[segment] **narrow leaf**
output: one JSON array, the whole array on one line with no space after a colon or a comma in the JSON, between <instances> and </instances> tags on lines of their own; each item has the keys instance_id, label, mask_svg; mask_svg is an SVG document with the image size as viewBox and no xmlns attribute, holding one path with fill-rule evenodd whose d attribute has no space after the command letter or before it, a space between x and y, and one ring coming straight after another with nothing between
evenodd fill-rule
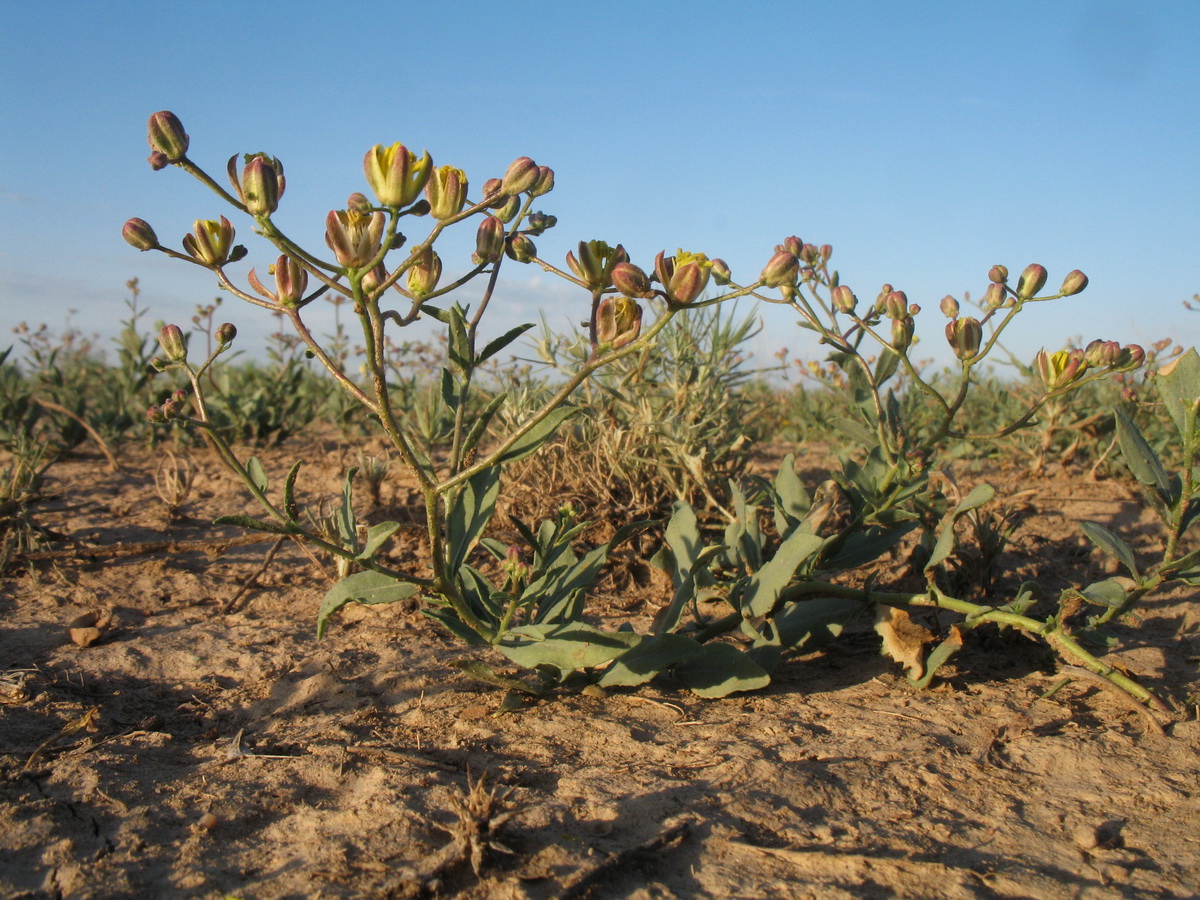
<instances>
[{"instance_id":1,"label":"narrow leaf","mask_svg":"<svg viewBox=\"0 0 1200 900\"><path fill-rule=\"evenodd\" d=\"M260 461L256 456L252 456L247 460L245 468L251 480L260 491L265 494L269 485L269 479Z\"/></svg>"},{"instance_id":2,"label":"narrow leaf","mask_svg":"<svg viewBox=\"0 0 1200 900\"><path fill-rule=\"evenodd\" d=\"M390 521L374 525L369 527L364 545L355 558L362 561L371 560L379 548L399 530L401 526L400 522Z\"/></svg>"},{"instance_id":3,"label":"narrow leaf","mask_svg":"<svg viewBox=\"0 0 1200 900\"><path fill-rule=\"evenodd\" d=\"M518 337L535 326L532 322L515 327L486 345L478 357L479 362L485 361L507 346Z\"/></svg>"},{"instance_id":4,"label":"narrow leaf","mask_svg":"<svg viewBox=\"0 0 1200 900\"><path fill-rule=\"evenodd\" d=\"M553 410L541 421L520 438L496 460L499 464L503 464L519 460L534 452L553 436L561 425L569 418L579 412L578 407L564 405Z\"/></svg>"},{"instance_id":5,"label":"narrow leaf","mask_svg":"<svg viewBox=\"0 0 1200 900\"><path fill-rule=\"evenodd\" d=\"M341 580L327 593L320 607L317 622L317 638L325 634L331 616L348 603L355 602L370 605L387 604L407 599L418 593L419 587L411 583L400 581L388 575L371 571L366 571L353 574Z\"/></svg>"},{"instance_id":6,"label":"narrow leaf","mask_svg":"<svg viewBox=\"0 0 1200 900\"><path fill-rule=\"evenodd\" d=\"M1106 528L1096 523L1084 521L1079 523L1080 528L1088 539L1097 547L1110 556L1123 564L1133 577L1140 578L1132 551L1126 543Z\"/></svg>"}]
</instances>

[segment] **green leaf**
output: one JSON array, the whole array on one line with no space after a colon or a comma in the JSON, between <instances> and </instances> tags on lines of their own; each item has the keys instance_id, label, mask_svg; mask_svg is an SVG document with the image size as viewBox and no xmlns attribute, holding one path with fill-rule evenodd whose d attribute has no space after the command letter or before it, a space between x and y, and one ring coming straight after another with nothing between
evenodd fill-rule
<instances>
[{"instance_id":1,"label":"green leaf","mask_svg":"<svg viewBox=\"0 0 1200 900\"><path fill-rule=\"evenodd\" d=\"M1155 488L1160 498L1169 504L1173 503L1173 494L1171 481L1158 458L1136 425L1122 410L1116 408L1115 413L1118 425L1118 441L1127 464L1137 480L1144 485Z\"/></svg>"},{"instance_id":2,"label":"green leaf","mask_svg":"<svg viewBox=\"0 0 1200 900\"><path fill-rule=\"evenodd\" d=\"M877 559L892 548L918 524L914 520L886 527L873 525L846 537L832 554L823 559L821 567L833 570L853 569Z\"/></svg>"},{"instance_id":3,"label":"green leaf","mask_svg":"<svg viewBox=\"0 0 1200 900\"><path fill-rule=\"evenodd\" d=\"M448 342L448 359L459 375L464 375L474 364L464 311L462 307L457 303L448 310L448 323L449 327Z\"/></svg>"},{"instance_id":4,"label":"green leaf","mask_svg":"<svg viewBox=\"0 0 1200 900\"><path fill-rule=\"evenodd\" d=\"M677 573L689 573L702 546L702 541L695 512L690 505L682 501L677 501L674 505L674 511L665 531L664 539L673 554Z\"/></svg>"},{"instance_id":5,"label":"green leaf","mask_svg":"<svg viewBox=\"0 0 1200 900\"><path fill-rule=\"evenodd\" d=\"M869 446L877 442L878 438L874 432L857 420L844 417L837 417L832 421L833 426L853 443L860 446Z\"/></svg>"},{"instance_id":6,"label":"green leaf","mask_svg":"<svg viewBox=\"0 0 1200 900\"><path fill-rule=\"evenodd\" d=\"M896 352L889 347L884 347L880 354L875 371L875 384L880 387L895 374L900 364L901 358Z\"/></svg>"},{"instance_id":7,"label":"green leaf","mask_svg":"<svg viewBox=\"0 0 1200 900\"><path fill-rule=\"evenodd\" d=\"M365 571L350 575L337 583L326 595L320 607L317 622L317 637L321 638L325 633L331 616L348 603L355 602L370 605L387 604L407 599L418 593L418 585L398 580L388 575L371 571Z\"/></svg>"},{"instance_id":8,"label":"green leaf","mask_svg":"<svg viewBox=\"0 0 1200 900\"><path fill-rule=\"evenodd\" d=\"M469 453L475 448L495 414L504 403L507 398L507 393L500 393L490 401L486 407L477 415L463 443L462 451L464 455Z\"/></svg>"},{"instance_id":9,"label":"green leaf","mask_svg":"<svg viewBox=\"0 0 1200 900\"><path fill-rule=\"evenodd\" d=\"M980 484L973 489L942 522L942 530L931 556L924 569L928 571L943 563L953 551L955 542L955 525L959 517L967 512L983 505L991 500L995 492L992 486L985 484Z\"/></svg>"},{"instance_id":10,"label":"green leaf","mask_svg":"<svg viewBox=\"0 0 1200 900\"><path fill-rule=\"evenodd\" d=\"M551 411L545 418L523 435L497 459L497 463L504 464L522 459L538 449L555 434L559 427L569 418L579 412L579 408L565 404Z\"/></svg>"},{"instance_id":11,"label":"green leaf","mask_svg":"<svg viewBox=\"0 0 1200 900\"><path fill-rule=\"evenodd\" d=\"M469 646L479 646L487 643L480 635L462 621L450 606L436 608L428 608L421 610L425 616L437 622Z\"/></svg>"},{"instance_id":12,"label":"green leaf","mask_svg":"<svg viewBox=\"0 0 1200 900\"><path fill-rule=\"evenodd\" d=\"M750 577L743 595L742 606L743 615L755 617L768 615L775 607L781 592L791 580L797 569L824 546L825 538L808 532L797 530L782 543L772 558Z\"/></svg>"},{"instance_id":13,"label":"green leaf","mask_svg":"<svg viewBox=\"0 0 1200 900\"><path fill-rule=\"evenodd\" d=\"M703 655L681 662L674 667L674 674L694 693L701 697L710 699L724 697L736 692L760 689L770 683L770 675L751 658L730 644L722 643L703 644Z\"/></svg>"},{"instance_id":14,"label":"green leaf","mask_svg":"<svg viewBox=\"0 0 1200 900\"><path fill-rule=\"evenodd\" d=\"M558 669L562 677L580 669L600 666L616 658L636 644L640 636L629 632L608 632L583 623L574 623L565 625L529 625L510 630L495 646L501 652L519 665L529 668L548 666Z\"/></svg>"},{"instance_id":15,"label":"green leaf","mask_svg":"<svg viewBox=\"0 0 1200 900\"><path fill-rule=\"evenodd\" d=\"M925 670L923 676L919 679L908 679L913 686L919 689L924 689L928 686L937 672L964 644L964 637L959 627L951 626L950 633L928 656L925 661Z\"/></svg>"},{"instance_id":16,"label":"green leaf","mask_svg":"<svg viewBox=\"0 0 1200 900\"><path fill-rule=\"evenodd\" d=\"M380 547L399 530L401 526L400 522L389 521L374 525L369 527L364 545L355 558L361 561L371 560Z\"/></svg>"},{"instance_id":17,"label":"green leaf","mask_svg":"<svg viewBox=\"0 0 1200 900\"><path fill-rule=\"evenodd\" d=\"M811 506L811 499L795 471L795 454L789 453L785 457L777 474L774 484L776 502L774 511L776 528L780 535L784 535L802 519Z\"/></svg>"},{"instance_id":18,"label":"green leaf","mask_svg":"<svg viewBox=\"0 0 1200 900\"><path fill-rule=\"evenodd\" d=\"M1174 361L1162 367L1155 379L1155 385L1180 435L1186 439L1188 427L1195 429L1195 411L1197 402L1200 401L1200 357L1195 348L1191 348ZM1193 417L1189 426L1189 414Z\"/></svg>"},{"instance_id":19,"label":"green leaf","mask_svg":"<svg viewBox=\"0 0 1200 900\"><path fill-rule=\"evenodd\" d=\"M1110 556L1123 564L1133 577L1139 578L1134 555L1126 543L1106 528L1096 523L1084 521L1077 524L1088 539L1097 547Z\"/></svg>"},{"instance_id":20,"label":"green leaf","mask_svg":"<svg viewBox=\"0 0 1200 900\"><path fill-rule=\"evenodd\" d=\"M527 323L514 328L487 344L479 355L478 361L483 362L507 346L518 337L534 327L534 323Z\"/></svg>"},{"instance_id":21,"label":"green leaf","mask_svg":"<svg viewBox=\"0 0 1200 900\"><path fill-rule=\"evenodd\" d=\"M247 460L245 468L248 475L259 491L265 494L269 485L269 479L260 461L256 456L252 456Z\"/></svg>"},{"instance_id":22,"label":"green leaf","mask_svg":"<svg viewBox=\"0 0 1200 900\"><path fill-rule=\"evenodd\" d=\"M454 375L450 368L442 366L440 380L440 392L443 401L451 411L457 410L459 403L459 398L456 386Z\"/></svg>"},{"instance_id":23,"label":"green leaf","mask_svg":"<svg viewBox=\"0 0 1200 900\"><path fill-rule=\"evenodd\" d=\"M470 550L483 532L493 513L500 488L500 470L498 465L484 469L472 476L462 487L451 502L446 521L447 564L450 573L455 573L462 567Z\"/></svg>"},{"instance_id":24,"label":"green leaf","mask_svg":"<svg viewBox=\"0 0 1200 900\"><path fill-rule=\"evenodd\" d=\"M598 683L606 687L614 686L631 687L646 683L668 667L687 660L697 658L704 654L704 647L690 638L676 634L662 634L640 641L637 645L618 657Z\"/></svg>"}]
</instances>

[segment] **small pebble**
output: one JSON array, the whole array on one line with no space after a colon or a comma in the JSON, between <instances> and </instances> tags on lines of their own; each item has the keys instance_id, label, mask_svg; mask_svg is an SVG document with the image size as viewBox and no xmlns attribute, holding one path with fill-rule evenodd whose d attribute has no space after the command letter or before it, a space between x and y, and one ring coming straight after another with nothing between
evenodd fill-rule
<instances>
[{"instance_id":1,"label":"small pebble","mask_svg":"<svg viewBox=\"0 0 1200 900\"><path fill-rule=\"evenodd\" d=\"M219 819L215 814L208 812L201 816L197 821L198 828L208 831L213 830L219 823Z\"/></svg>"}]
</instances>

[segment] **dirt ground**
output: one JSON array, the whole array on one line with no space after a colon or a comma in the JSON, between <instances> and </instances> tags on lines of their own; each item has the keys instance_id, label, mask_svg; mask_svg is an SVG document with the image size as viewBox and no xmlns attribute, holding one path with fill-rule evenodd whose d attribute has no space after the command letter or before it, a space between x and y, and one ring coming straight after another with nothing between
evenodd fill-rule
<instances>
[{"instance_id":1,"label":"dirt ground","mask_svg":"<svg viewBox=\"0 0 1200 900\"><path fill-rule=\"evenodd\" d=\"M501 695L451 667L465 653L411 607L350 607L318 643L314 616L326 586L296 547L285 545L251 591L222 611L263 561L271 542L221 546L236 531L210 525L232 483L205 452L196 452L199 474L192 498L171 523L153 487L154 455L132 451L112 473L101 457L66 460L52 468L38 519L60 537L33 569L0 580L0 896L8 898L294 898L452 896L479 898L863 897L1064 898L1200 897L1200 615L1189 592L1170 592L1146 605L1142 626L1125 628L1117 658L1175 708L1177 720L1162 733L1122 697L1086 680L1060 687L1055 664L1031 639L980 630L928 691L913 691L870 633L786 665L766 691L706 702L663 681L641 690L569 694L505 715L495 715ZM1003 565L1064 584L1068 573L1108 571L1067 523L1088 517L1129 535L1146 525L1124 484L1058 477L1009 484L1038 490ZM612 580L599 603L609 624L631 617L644 624L663 598L661 582ZM492 843L475 874L454 836L464 796L478 781L473 809L494 808L480 828ZM397 554L418 545L413 492L389 481L376 517L408 521ZM337 493L337 470L356 461L328 446L299 482L307 497ZM114 615L98 641L85 648L69 641L67 627L78 615L108 608ZM263 457L278 480L290 461L285 452ZM170 540L170 553L137 545Z\"/></svg>"}]
</instances>

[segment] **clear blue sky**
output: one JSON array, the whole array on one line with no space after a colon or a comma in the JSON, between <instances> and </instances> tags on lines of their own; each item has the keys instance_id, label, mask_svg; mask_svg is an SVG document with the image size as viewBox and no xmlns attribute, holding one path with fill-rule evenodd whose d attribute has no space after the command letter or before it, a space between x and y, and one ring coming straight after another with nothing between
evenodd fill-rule
<instances>
[{"instance_id":1,"label":"clear blue sky","mask_svg":"<svg viewBox=\"0 0 1200 900\"><path fill-rule=\"evenodd\" d=\"M0 348L18 321L62 326L70 309L83 329L110 335L124 312L125 280L138 276L153 318L181 321L218 292L207 272L126 246L119 233L125 219L140 215L175 247L193 220L227 212L216 198L177 169L149 170L144 120L157 109L174 110L192 137L191 156L217 176L232 153L265 150L284 161L289 185L277 221L321 250L324 213L364 186L360 159L370 145L398 141L465 169L476 186L523 154L557 170L557 186L541 205L560 226L537 241L541 254L558 263L580 238L624 242L635 261L649 268L656 252L680 247L723 257L739 279L751 280L787 234L831 245L842 280L868 301L887 280L926 308L917 325L928 346L943 344L938 300L945 294L981 296L989 265L1045 264L1053 286L1074 267L1092 279L1085 294L1031 310L1009 343L1025 356L1074 336L1148 342L1167 334L1188 345L1200 340L1200 315L1181 308L1200 288L1200 10L1199 2L742 2L555 2L161 3L63 0L54 4L6 3L0 43ZM586 296L509 263L503 326L543 311L561 329L585 317ZM787 312L771 312L759 350L811 346ZM252 339L267 326L261 312L230 298L222 311ZM251 259L262 271L275 256L250 241ZM252 238L247 220L235 220L241 238Z\"/></svg>"}]
</instances>

